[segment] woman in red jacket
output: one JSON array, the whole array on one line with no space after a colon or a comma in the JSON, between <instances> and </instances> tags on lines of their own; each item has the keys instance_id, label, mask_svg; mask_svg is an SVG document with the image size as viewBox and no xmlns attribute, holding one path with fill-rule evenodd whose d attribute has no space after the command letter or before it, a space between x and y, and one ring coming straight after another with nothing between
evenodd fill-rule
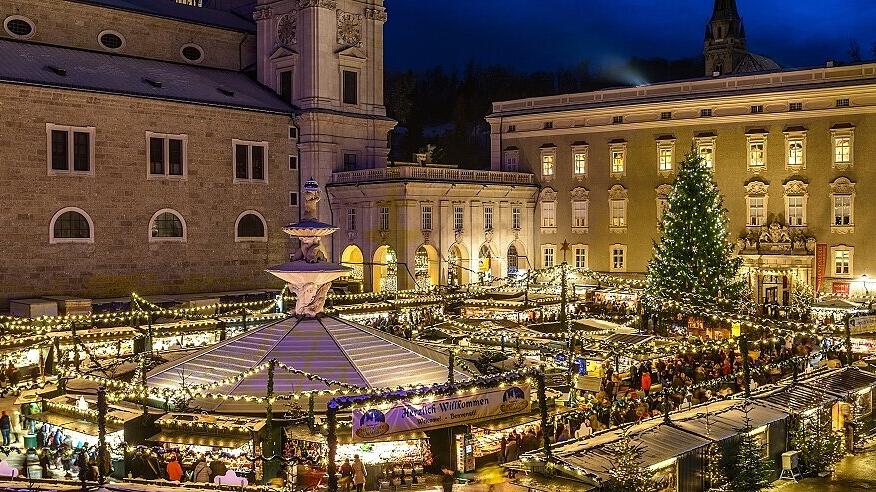
<instances>
[{"instance_id":1,"label":"woman in red jacket","mask_svg":"<svg viewBox=\"0 0 876 492\"><path fill-rule=\"evenodd\" d=\"M641 378L641 387L643 391L646 396L648 395L651 387L651 376L649 371L643 371Z\"/></svg>"},{"instance_id":2,"label":"woman in red jacket","mask_svg":"<svg viewBox=\"0 0 876 492\"><path fill-rule=\"evenodd\" d=\"M183 475L183 471L180 464L177 460L176 456L171 456L169 461L167 465L167 471L168 477L170 481L180 481Z\"/></svg>"}]
</instances>

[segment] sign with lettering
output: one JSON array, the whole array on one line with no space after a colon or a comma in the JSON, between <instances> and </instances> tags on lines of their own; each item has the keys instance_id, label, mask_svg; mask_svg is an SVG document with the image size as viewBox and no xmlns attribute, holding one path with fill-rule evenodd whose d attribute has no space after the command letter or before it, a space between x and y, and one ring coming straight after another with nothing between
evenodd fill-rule
<instances>
[{"instance_id":1,"label":"sign with lettering","mask_svg":"<svg viewBox=\"0 0 876 492\"><path fill-rule=\"evenodd\" d=\"M835 295L848 296L850 291L850 283L846 282L833 282L832 287L832 293Z\"/></svg>"},{"instance_id":2,"label":"sign with lettering","mask_svg":"<svg viewBox=\"0 0 876 492\"><path fill-rule=\"evenodd\" d=\"M816 295L821 291L824 281L828 249L826 243L821 243L816 245L816 260L815 265L816 285L816 289L815 291Z\"/></svg>"},{"instance_id":3,"label":"sign with lettering","mask_svg":"<svg viewBox=\"0 0 876 492\"><path fill-rule=\"evenodd\" d=\"M397 402L387 410L357 408L352 411L352 436L354 441L367 441L392 435L453 426L493 418L499 418L529 412L530 408L530 384L520 384L498 388L493 388L471 393L414 403L410 401Z\"/></svg>"},{"instance_id":4,"label":"sign with lettering","mask_svg":"<svg viewBox=\"0 0 876 492\"><path fill-rule=\"evenodd\" d=\"M853 334L871 333L876 332L876 316L869 315L867 316L860 316L849 319L850 333Z\"/></svg>"}]
</instances>

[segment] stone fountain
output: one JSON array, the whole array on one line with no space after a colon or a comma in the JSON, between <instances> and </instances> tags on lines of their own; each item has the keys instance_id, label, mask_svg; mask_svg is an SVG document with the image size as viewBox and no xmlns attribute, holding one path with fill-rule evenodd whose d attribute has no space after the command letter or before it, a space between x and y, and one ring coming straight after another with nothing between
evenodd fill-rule
<instances>
[{"instance_id":1,"label":"stone fountain","mask_svg":"<svg viewBox=\"0 0 876 492\"><path fill-rule=\"evenodd\" d=\"M318 183L311 178L303 185L304 199L304 219L297 223L286 225L283 230L292 237L299 239L299 246L290 256L290 262L270 267L266 271L286 282L297 298L294 310L295 315L305 317L315 317L323 311L325 301L332 282L337 279L349 274L350 268L330 263L320 247L322 238L330 235L337 231L337 227L319 221L317 217L318 204L320 200L320 189Z\"/></svg>"}]
</instances>

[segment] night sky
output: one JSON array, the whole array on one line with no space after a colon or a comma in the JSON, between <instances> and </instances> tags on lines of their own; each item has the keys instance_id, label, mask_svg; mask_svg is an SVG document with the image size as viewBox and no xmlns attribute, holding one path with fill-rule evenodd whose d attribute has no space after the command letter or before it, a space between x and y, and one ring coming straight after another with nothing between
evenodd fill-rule
<instances>
[{"instance_id":1,"label":"night sky","mask_svg":"<svg viewBox=\"0 0 876 492\"><path fill-rule=\"evenodd\" d=\"M526 71L574 66L586 58L594 67L607 66L632 56L681 58L701 55L705 24L713 7L713 0L386 0L389 16L386 26L385 48L386 64L389 69L421 69L438 65L459 68L472 59L481 64L500 64ZM829 59L846 60L850 39L858 40L864 60L874 58L871 48L876 39L876 0L736 0L745 25L749 50L772 58L785 67L818 66Z\"/></svg>"}]
</instances>

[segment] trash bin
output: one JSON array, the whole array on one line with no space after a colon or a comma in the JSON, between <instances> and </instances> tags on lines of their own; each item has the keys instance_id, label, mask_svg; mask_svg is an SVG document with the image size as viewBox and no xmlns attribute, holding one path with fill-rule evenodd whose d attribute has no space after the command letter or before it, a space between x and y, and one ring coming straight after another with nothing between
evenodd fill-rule
<instances>
[{"instance_id":1,"label":"trash bin","mask_svg":"<svg viewBox=\"0 0 876 492\"><path fill-rule=\"evenodd\" d=\"M39 457L36 452L34 448L29 448L26 453L25 460L27 476L29 478L42 478L42 468L39 462Z\"/></svg>"},{"instance_id":2,"label":"trash bin","mask_svg":"<svg viewBox=\"0 0 876 492\"><path fill-rule=\"evenodd\" d=\"M28 449L31 448L36 449L37 447L37 438L35 434L26 434L24 437L24 448Z\"/></svg>"}]
</instances>

